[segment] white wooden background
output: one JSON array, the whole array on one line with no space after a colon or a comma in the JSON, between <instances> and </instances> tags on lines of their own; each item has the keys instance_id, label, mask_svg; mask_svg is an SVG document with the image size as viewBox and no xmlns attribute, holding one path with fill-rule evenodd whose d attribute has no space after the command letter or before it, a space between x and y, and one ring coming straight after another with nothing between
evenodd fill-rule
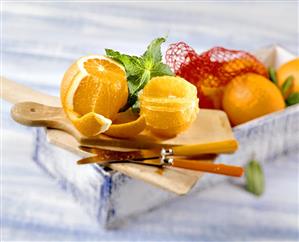
<instances>
[{"instance_id":1,"label":"white wooden background","mask_svg":"<svg viewBox=\"0 0 299 242\"><path fill-rule=\"evenodd\" d=\"M264 1L260 2L230 1L163 1L148 2L108 1L104 2L94 1L1 1L1 10L2 30L1 35L2 75L30 86L57 95L59 83L64 72L74 59L91 53L104 54L104 48L111 48L130 53L141 54L151 39L168 34L168 43L184 40L200 52L217 45L237 49L253 50L276 43L299 56L298 39L298 1ZM126 226L117 231L105 231L99 228L69 196L61 191L54 181L50 179L32 162L33 136L32 130L14 123L9 116L10 105L3 101L1 111L2 126L1 131L2 144L1 181L2 192L1 197L1 241L77 241L104 240L131 241L154 240L161 241L186 240L190 241L207 240L212 241L267 240L298 240L298 163L294 162L299 160L297 154L294 158L282 159L265 167L267 178L267 189L264 196L258 199L229 183L223 184L216 188L200 193L192 198L186 197L132 221Z\"/></svg>"}]
</instances>

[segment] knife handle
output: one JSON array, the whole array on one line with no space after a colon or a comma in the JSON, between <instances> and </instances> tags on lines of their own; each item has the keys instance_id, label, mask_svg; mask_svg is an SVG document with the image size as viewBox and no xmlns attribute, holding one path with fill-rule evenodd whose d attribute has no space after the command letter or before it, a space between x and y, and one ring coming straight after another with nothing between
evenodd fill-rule
<instances>
[{"instance_id":1,"label":"knife handle","mask_svg":"<svg viewBox=\"0 0 299 242\"><path fill-rule=\"evenodd\" d=\"M172 162L172 166L175 167L188 169L211 173L220 174L228 176L240 177L243 175L244 171L243 167L221 164L217 164L210 162L205 162L193 160L174 159Z\"/></svg>"},{"instance_id":2,"label":"knife handle","mask_svg":"<svg viewBox=\"0 0 299 242\"><path fill-rule=\"evenodd\" d=\"M230 153L236 151L238 147L238 143L236 140L232 139L233 140L229 140L217 142L208 143L192 145L186 145L173 147L172 150L173 155L178 156L194 156L202 154L211 154Z\"/></svg>"}]
</instances>

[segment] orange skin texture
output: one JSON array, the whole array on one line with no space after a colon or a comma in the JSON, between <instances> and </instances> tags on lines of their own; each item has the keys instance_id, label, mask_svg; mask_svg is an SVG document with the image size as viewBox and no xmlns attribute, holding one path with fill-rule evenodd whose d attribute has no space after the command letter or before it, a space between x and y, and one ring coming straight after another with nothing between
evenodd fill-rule
<instances>
[{"instance_id":1,"label":"orange skin texture","mask_svg":"<svg viewBox=\"0 0 299 242\"><path fill-rule=\"evenodd\" d=\"M285 109L285 103L282 95L278 87L269 80L263 76L257 74L250 73L235 77L225 88L223 97L222 104L224 110L227 114L230 120L233 125L238 125L267 114L281 110Z\"/></svg>"},{"instance_id":2,"label":"orange skin texture","mask_svg":"<svg viewBox=\"0 0 299 242\"><path fill-rule=\"evenodd\" d=\"M289 92L285 95L287 96L292 93L295 92L299 92L299 58L296 58L284 64L278 68L277 73L277 77L279 86L281 87L286 79L290 76L293 76L294 78L293 82L293 86L291 87Z\"/></svg>"}]
</instances>

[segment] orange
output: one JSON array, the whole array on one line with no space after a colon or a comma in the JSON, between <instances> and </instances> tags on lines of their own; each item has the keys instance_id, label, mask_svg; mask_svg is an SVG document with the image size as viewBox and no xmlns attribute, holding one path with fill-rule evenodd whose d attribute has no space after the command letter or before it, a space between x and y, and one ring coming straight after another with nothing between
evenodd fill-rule
<instances>
[{"instance_id":1,"label":"orange","mask_svg":"<svg viewBox=\"0 0 299 242\"><path fill-rule=\"evenodd\" d=\"M77 129L85 136L94 136L100 133L107 131L111 125L113 120L117 115L120 108L124 106L127 101L128 95L128 89L125 70L122 65L106 57L98 55L92 55L90 56L82 57L71 66L66 72L62 80L60 93L62 106L67 116Z\"/></svg>"},{"instance_id":2,"label":"orange","mask_svg":"<svg viewBox=\"0 0 299 242\"><path fill-rule=\"evenodd\" d=\"M143 116L139 116L138 114L133 113L131 109L129 109L125 112L119 113L113 121L113 123L110 127L105 133L106 134L113 137L122 138L129 138L134 137L140 133L144 130L146 126L145 119Z\"/></svg>"},{"instance_id":3,"label":"orange","mask_svg":"<svg viewBox=\"0 0 299 242\"><path fill-rule=\"evenodd\" d=\"M277 77L279 86L281 87L286 79L290 76L294 76L293 85L290 89L291 90L286 93L286 97L290 94L294 92L299 92L299 58L296 58L284 64L278 68L277 73Z\"/></svg>"},{"instance_id":4,"label":"orange","mask_svg":"<svg viewBox=\"0 0 299 242\"><path fill-rule=\"evenodd\" d=\"M230 120L233 125L237 125L267 114L284 109L285 105L284 100L280 91L276 85L269 80L263 76L256 74L252 73L248 73L235 77L225 88L223 97L222 104L224 110L227 114Z\"/></svg>"},{"instance_id":5,"label":"orange","mask_svg":"<svg viewBox=\"0 0 299 242\"><path fill-rule=\"evenodd\" d=\"M145 119L146 125L151 132L159 136L169 137L173 137L187 129L196 118L198 111L198 105L197 90L195 86L184 79L179 77L163 76L152 78L147 84L139 96L140 106L140 113Z\"/></svg>"}]
</instances>

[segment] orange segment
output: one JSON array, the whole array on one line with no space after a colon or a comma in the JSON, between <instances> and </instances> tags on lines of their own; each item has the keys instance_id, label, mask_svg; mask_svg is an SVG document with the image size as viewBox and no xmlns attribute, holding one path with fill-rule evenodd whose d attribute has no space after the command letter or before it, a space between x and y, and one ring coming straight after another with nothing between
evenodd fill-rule
<instances>
[{"instance_id":1,"label":"orange segment","mask_svg":"<svg viewBox=\"0 0 299 242\"><path fill-rule=\"evenodd\" d=\"M92 55L81 58L69 68L65 74L61 84L61 99L62 105L68 117L79 131L86 136L93 136L106 131L109 127L116 116L120 108L126 104L128 96L128 89L125 70L124 70L123 66L109 58L97 55Z\"/></svg>"},{"instance_id":2,"label":"orange segment","mask_svg":"<svg viewBox=\"0 0 299 242\"><path fill-rule=\"evenodd\" d=\"M194 85L188 82L184 79L179 77L163 76L159 76L161 77L156 77L151 79L150 81L143 90L143 98L150 99L150 98L159 99L178 102L192 99L197 92L197 91Z\"/></svg>"}]
</instances>

